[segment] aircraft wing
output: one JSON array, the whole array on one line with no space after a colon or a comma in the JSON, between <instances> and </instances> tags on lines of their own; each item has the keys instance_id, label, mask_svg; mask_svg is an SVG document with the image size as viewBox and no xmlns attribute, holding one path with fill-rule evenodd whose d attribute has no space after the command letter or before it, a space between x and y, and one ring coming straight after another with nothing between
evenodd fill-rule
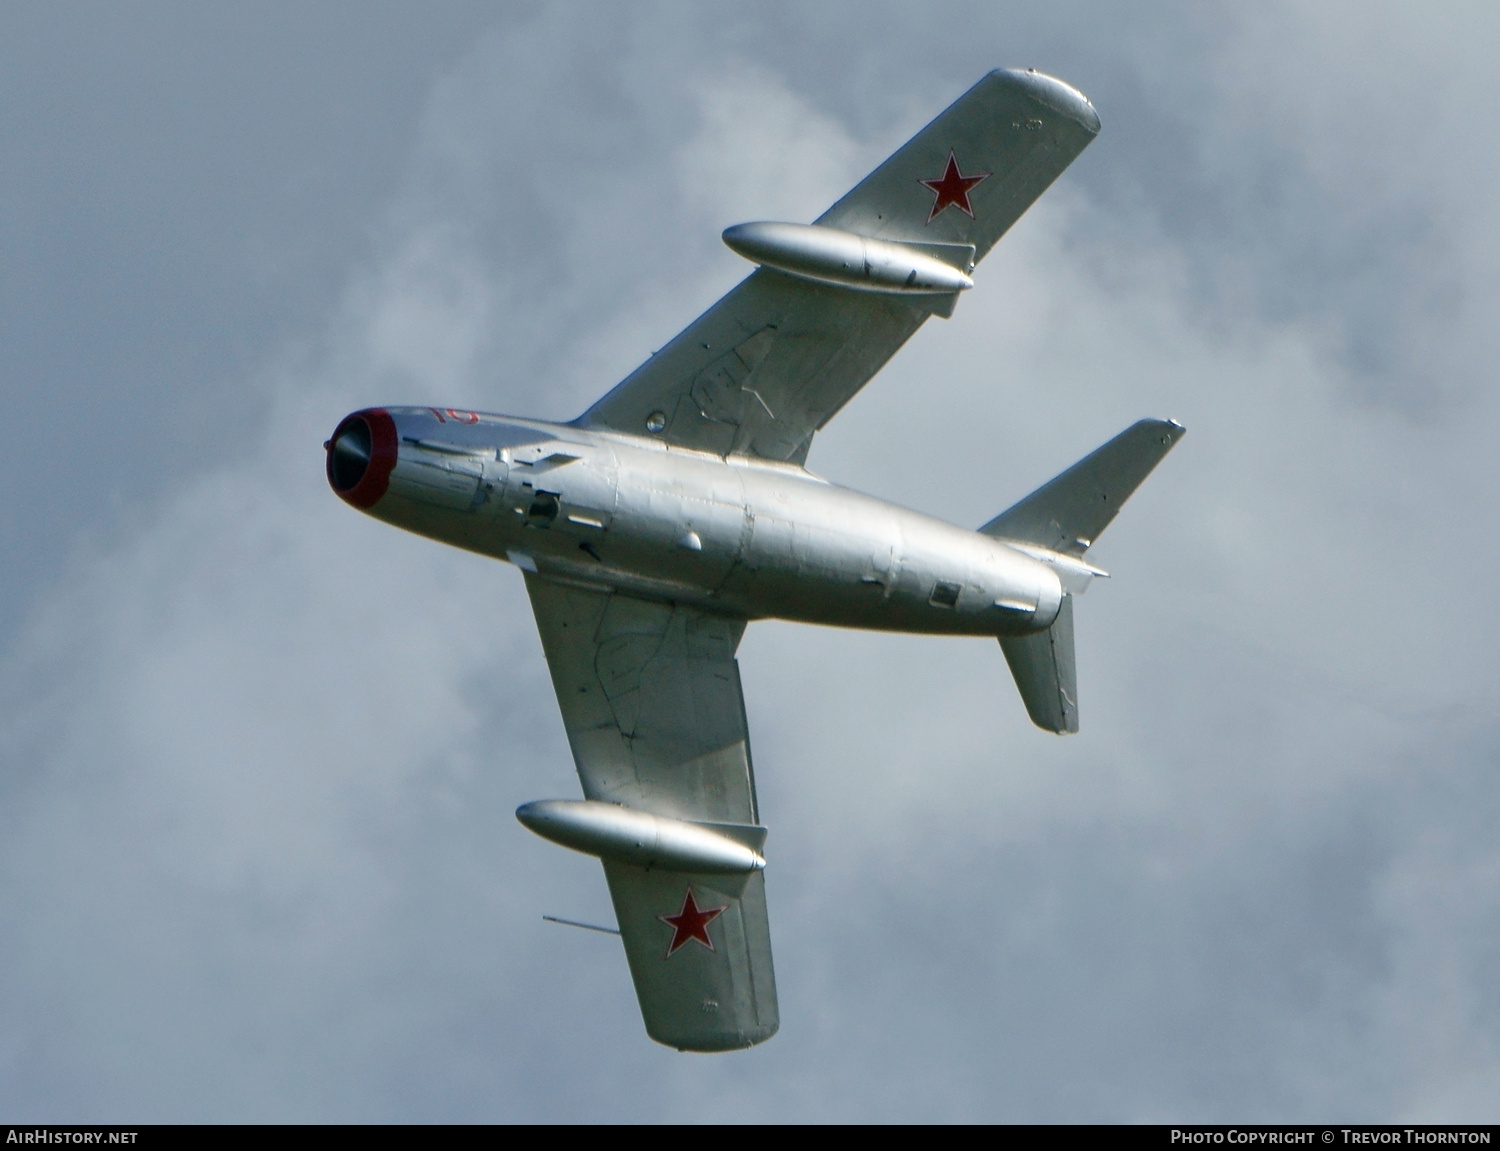
<instances>
[{"instance_id":1,"label":"aircraft wing","mask_svg":"<svg viewBox=\"0 0 1500 1151\"><path fill-rule=\"evenodd\" d=\"M755 827L759 822L736 652L746 621L556 582L527 572L526 583L585 797L686 820ZM604 867L647 1031L657 1041L682 1049L706 1051L745 1047L773 1036L779 1023L763 877L688 874L606 861Z\"/></svg>"},{"instance_id":2,"label":"aircraft wing","mask_svg":"<svg viewBox=\"0 0 1500 1151\"><path fill-rule=\"evenodd\" d=\"M673 445L803 463L814 434L867 382L932 313L950 314L953 296L906 296L851 290L759 268L579 418L581 426L657 435ZM1099 132L1099 120L1088 100L1063 82L1034 72L1001 70L990 73L818 219L818 224L877 239L943 245L973 245L976 263Z\"/></svg>"}]
</instances>

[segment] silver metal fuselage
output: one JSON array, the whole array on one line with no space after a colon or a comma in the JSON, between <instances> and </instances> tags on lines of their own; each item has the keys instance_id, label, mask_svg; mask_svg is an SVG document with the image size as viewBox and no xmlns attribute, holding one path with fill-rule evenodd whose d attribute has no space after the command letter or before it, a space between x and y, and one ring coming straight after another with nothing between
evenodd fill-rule
<instances>
[{"instance_id":1,"label":"silver metal fuselage","mask_svg":"<svg viewBox=\"0 0 1500 1151\"><path fill-rule=\"evenodd\" d=\"M795 465L674 448L648 437L448 409L386 408L350 416L335 434L361 418L395 444L375 445L373 469L388 470L387 481L338 494L387 523L566 582L692 605L732 615L907 632L996 636L1043 630L1057 617L1064 586L1055 567L988 536L834 485Z\"/></svg>"}]
</instances>

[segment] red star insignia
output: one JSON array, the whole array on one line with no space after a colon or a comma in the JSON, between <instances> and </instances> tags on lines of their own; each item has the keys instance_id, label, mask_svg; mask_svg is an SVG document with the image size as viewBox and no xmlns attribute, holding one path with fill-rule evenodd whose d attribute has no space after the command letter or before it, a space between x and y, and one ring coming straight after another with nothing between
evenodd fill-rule
<instances>
[{"instance_id":1,"label":"red star insignia","mask_svg":"<svg viewBox=\"0 0 1500 1151\"><path fill-rule=\"evenodd\" d=\"M973 187L989 177L992 173L978 173L968 176L963 176L951 148L946 168L941 178L918 181L935 193L935 200L928 218L928 224L950 205L956 206L972 219L974 215L969 199L969 193Z\"/></svg>"},{"instance_id":2,"label":"red star insignia","mask_svg":"<svg viewBox=\"0 0 1500 1151\"><path fill-rule=\"evenodd\" d=\"M709 924L727 909L727 905L712 908L698 909L691 887L686 891L681 911L675 915L658 915L658 919L672 927L674 935L666 954L668 958L691 940L695 940L712 952L716 950L707 930Z\"/></svg>"}]
</instances>

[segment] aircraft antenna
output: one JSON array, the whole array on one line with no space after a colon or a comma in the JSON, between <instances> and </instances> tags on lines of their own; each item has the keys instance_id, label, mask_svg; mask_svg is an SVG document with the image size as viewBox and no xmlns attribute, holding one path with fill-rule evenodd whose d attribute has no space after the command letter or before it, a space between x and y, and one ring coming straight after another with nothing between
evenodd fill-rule
<instances>
[{"instance_id":1,"label":"aircraft antenna","mask_svg":"<svg viewBox=\"0 0 1500 1151\"><path fill-rule=\"evenodd\" d=\"M621 933L619 929L596 925L559 917L545 915L541 917L546 921L557 924L572 926L592 931L619 936Z\"/></svg>"}]
</instances>

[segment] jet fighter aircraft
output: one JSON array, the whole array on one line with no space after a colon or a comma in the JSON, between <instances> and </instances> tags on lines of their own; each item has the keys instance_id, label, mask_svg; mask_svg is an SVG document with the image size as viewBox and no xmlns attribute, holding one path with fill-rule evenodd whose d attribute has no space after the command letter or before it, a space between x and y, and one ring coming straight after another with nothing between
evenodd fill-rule
<instances>
[{"instance_id":1,"label":"jet fighter aircraft","mask_svg":"<svg viewBox=\"0 0 1500 1151\"><path fill-rule=\"evenodd\" d=\"M516 815L533 832L601 859L648 1035L679 1050L714 1051L749 1047L774 1035L779 1021L764 883L764 842L735 652L749 620L770 618L874 629L997 637L1032 721L1051 732L1078 730L1072 602L1101 571L1083 557L1126 499L1184 432L1174 421L1142 420L976 531L844 489L804 469L812 438L931 315L949 317L980 259L1098 133L1099 119L1087 99L1068 85L1034 71L992 71L812 224L757 222L728 228L724 242L760 267L581 416L566 424L428 406L369 408L343 418L325 447L328 482L345 502L397 527L512 563L523 571L585 799L529 802Z\"/></svg>"}]
</instances>

